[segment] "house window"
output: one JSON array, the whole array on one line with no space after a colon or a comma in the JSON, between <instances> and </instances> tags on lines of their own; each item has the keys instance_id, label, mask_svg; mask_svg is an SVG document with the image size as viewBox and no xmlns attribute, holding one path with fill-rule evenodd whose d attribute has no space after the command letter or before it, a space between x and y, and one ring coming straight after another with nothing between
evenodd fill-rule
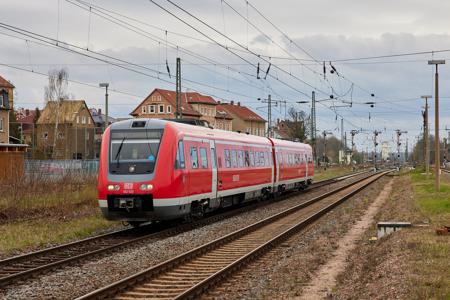
<instances>
[{"instance_id":1,"label":"house window","mask_svg":"<svg viewBox=\"0 0 450 300\"><path fill-rule=\"evenodd\" d=\"M43 139L47 140L48 138L48 132L44 132L42 136Z\"/></svg>"},{"instance_id":2,"label":"house window","mask_svg":"<svg viewBox=\"0 0 450 300\"><path fill-rule=\"evenodd\" d=\"M141 110L143 114L146 114L147 112L147 108L145 105L141 107Z\"/></svg>"},{"instance_id":3,"label":"house window","mask_svg":"<svg viewBox=\"0 0 450 300\"><path fill-rule=\"evenodd\" d=\"M3 94L1 92L0 94L0 107L4 107L6 106L5 103L5 99Z\"/></svg>"},{"instance_id":4,"label":"house window","mask_svg":"<svg viewBox=\"0 0 450 300\"><path fill-rule=\"evenodd\" d=\"M167 105L167 113L172 113L172 110L171 105Z\"/></svg>"},{"instance_id":5,"label":"house window","mask_svg":"<svg viewBox=\"0 0 450 300\"><path fill-rule=\"evenodd\" d=\"M159 105L158 108L158 113L164 113L164 105Z\"/></svg>"},{"instance_id":6,"label":"house window","mask_svg":"<svg viewBox=\"0 0 450 300\"><path fill-rule=\"evenodd\" d=\"M155 105L149 105L149 113L153 113L151 114L155 113Z\"/></svg>"},{"instance_id":7,"label":"house window","mask_svg":"<svg viewBox=\"0 0 450 300\"><path fill-rule=\"evenodd\" d=\"M77 116L76 119L76 123L79 124L79 116Z\"/></svg>"},{"instance_id":8,"label":"house window","mask_svg":"<svg viewBox=\"0 0 450 300\"><path fill-rule=\"evenodd\" d=\"M3 118L0 118L0 131L3 131Z\"/></svg>"},{"instance_id":9,"label":"house window","mask_svg":"<svg viewBox=\"0 0 450 300\"><path fill-rule=\"evenodd\" d=\"M91 124L91 120L88 116L88 124Z\"/></svg>"},{"instance_id":10,"label":"house window","mask_svg":"<svg viewBox=\"0 0 450 300\"><path fill-rule=\"evenodd\" d=\"M62 132L58 132L58 138L60 139L64 139L64 133Z\"/></svg>"},{"instance_id":11,"label":"house window","mask_svg":"<svg viewBox=\"0 0 450 300\"><path fill-rule=\"evenodd\" d=\"M85 139L88 140L89 140L89 132L86 132Z\"/></svg>"},{"instance_id":12,"label":"house window","mask_svg":"<svg viewBox=\"0 0 450 300\"><path fill-rule=\"evenodd\" d=\"M86 124L86 117L84 116L82 116L82 124Z\"/></svg>"}]
</instances>

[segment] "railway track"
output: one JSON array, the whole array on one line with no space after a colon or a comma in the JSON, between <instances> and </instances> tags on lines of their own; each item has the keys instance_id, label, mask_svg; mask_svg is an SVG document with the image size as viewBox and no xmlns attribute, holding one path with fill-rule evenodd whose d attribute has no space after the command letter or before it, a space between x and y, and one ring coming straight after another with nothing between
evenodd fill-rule
<instances>
[{"instance_id":1,"label":"railway track","mask_svg":"<svg viewBox=\"0 0 450 300\"><path fill-rule=\"evenodd\" d=\"M0 261L0 287L44 273L53 271L68 265L78 263L83 260L95 258L124 248L129 246L160 239L171 236L228 218L235 215L269 204L271 202L267 201L254 205L250 205L216 214L195 222L173 226L161 225L145 226L138 228L126 229L85 239L62 245L18 256L13 257ZM365 173L367 171L363 171L316 182L308 190L342 181ZM293 194L287 194L281 198L287 198L293 196Z\"/></svg>"},{"instance_id":2,"label":"railway track","mask_svg":"<svg viewBox=\"0 0 450 300\"><path fill-rule=\"evenodd\" d=\"M203 292L208 291L216 284L252 260L257 258L301 229L310 224L352 196L389 172L385 171L368 176L285 210L279 213L222 237L122 280L83 296L77 300L98 299L188 299L194 299L200 296Z\"/></svg>"}]
</instances>

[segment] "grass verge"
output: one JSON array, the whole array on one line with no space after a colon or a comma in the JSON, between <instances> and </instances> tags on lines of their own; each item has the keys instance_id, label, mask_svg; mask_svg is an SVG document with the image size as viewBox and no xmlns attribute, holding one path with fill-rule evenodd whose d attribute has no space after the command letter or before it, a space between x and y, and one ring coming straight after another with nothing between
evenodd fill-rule
<instances>
[{"instance_id":1,"label":"grass verge","mask_svg":"<svg viewBox=\"0 0 450 300\"><path fill-rule=\"evenodd\" d=\"M442 174L441 187L439 192L435 192L434 181L434 176L430 175L428 179L422 170L417 170L410 175L414 193L414 200L422 215L426 217L431 225L429 229L420 231L415 235L410 237L410 242L415 245L414 259L412 260L413 274L410 274L412 278L412 297L419 299L450 299L450 235L439 236L435 234L434 229L443 225L450 226L450 175Z\"/></svg>"},{"instance_id":2,"label":"grass verge","mask_svg":"<svg viewBox=\"0 0 450 300\"><path fill-rule=\"evenodd\" d=\"M43 219L17 222L0 225L0 230L2 238L0 240L0 253L4 256L10 256L28 250L34 250L38 248L47 247L58 244L66 243L72 241L88 237L100 231L114 226L116 223L108 221L98 214L98 215L83 217L66 221Z\"/></svg>"},{"instance_id":3,"label":"grass verge","mask_svg":"<svg viewBox=\"0 0 450 300\"><path fill-rule=\"evenodd\" d=\"M338 166L336 167L332 167L328 168L325 170L322 168L316 168L315 171L314 177L314 181L317 181L324 180L339 176L348 174L352 172L352 168L347 166L341 167L342 166Z\"/></svg>"}]
</instances>

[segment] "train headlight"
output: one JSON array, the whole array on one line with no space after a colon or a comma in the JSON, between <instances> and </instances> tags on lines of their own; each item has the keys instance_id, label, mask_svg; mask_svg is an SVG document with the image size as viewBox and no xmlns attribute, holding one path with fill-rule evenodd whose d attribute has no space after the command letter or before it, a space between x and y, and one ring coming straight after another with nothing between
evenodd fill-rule
<instances>
[{"instance_id":1,"label":"train headlight","mask_svg":"<svg viewBox=\"0 0 450 300\"><path fill-rule=\"evenodd\" d=\"M121 185L117 184L114 185L111 184L107 186L107 190L110 191L116 191L120 190L120 186Z\"/></svg>"},{"instance_id":2,"label":"train headlight","mask_svg":"<svg viewBox=\"0 0 450 300\"><path fill-rule=\"evenodd\" d=\"M149 191L153 189L153 185L151 184L141 184L140 186L140 190L145 191Z\"/></svg>"}]
</instances>

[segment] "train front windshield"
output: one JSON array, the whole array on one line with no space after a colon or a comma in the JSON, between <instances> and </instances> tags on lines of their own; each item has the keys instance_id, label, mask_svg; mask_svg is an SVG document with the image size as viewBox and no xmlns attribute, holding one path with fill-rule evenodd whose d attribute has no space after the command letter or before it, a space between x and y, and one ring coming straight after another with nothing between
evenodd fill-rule
<instances>
[{"instance_id":1,"label":"train front windshield","mask_svg":"<svg viewBox=\"0 0 450 300\"><path fill-rule=\"evenodd\" d=\"M153 173L156 163L162 135L162 131L148 130L141 132L112 132L111 136L110 151L110 158L109 167L110 173L117 174L146 174Z\"/></svg>"}]
</instances>

